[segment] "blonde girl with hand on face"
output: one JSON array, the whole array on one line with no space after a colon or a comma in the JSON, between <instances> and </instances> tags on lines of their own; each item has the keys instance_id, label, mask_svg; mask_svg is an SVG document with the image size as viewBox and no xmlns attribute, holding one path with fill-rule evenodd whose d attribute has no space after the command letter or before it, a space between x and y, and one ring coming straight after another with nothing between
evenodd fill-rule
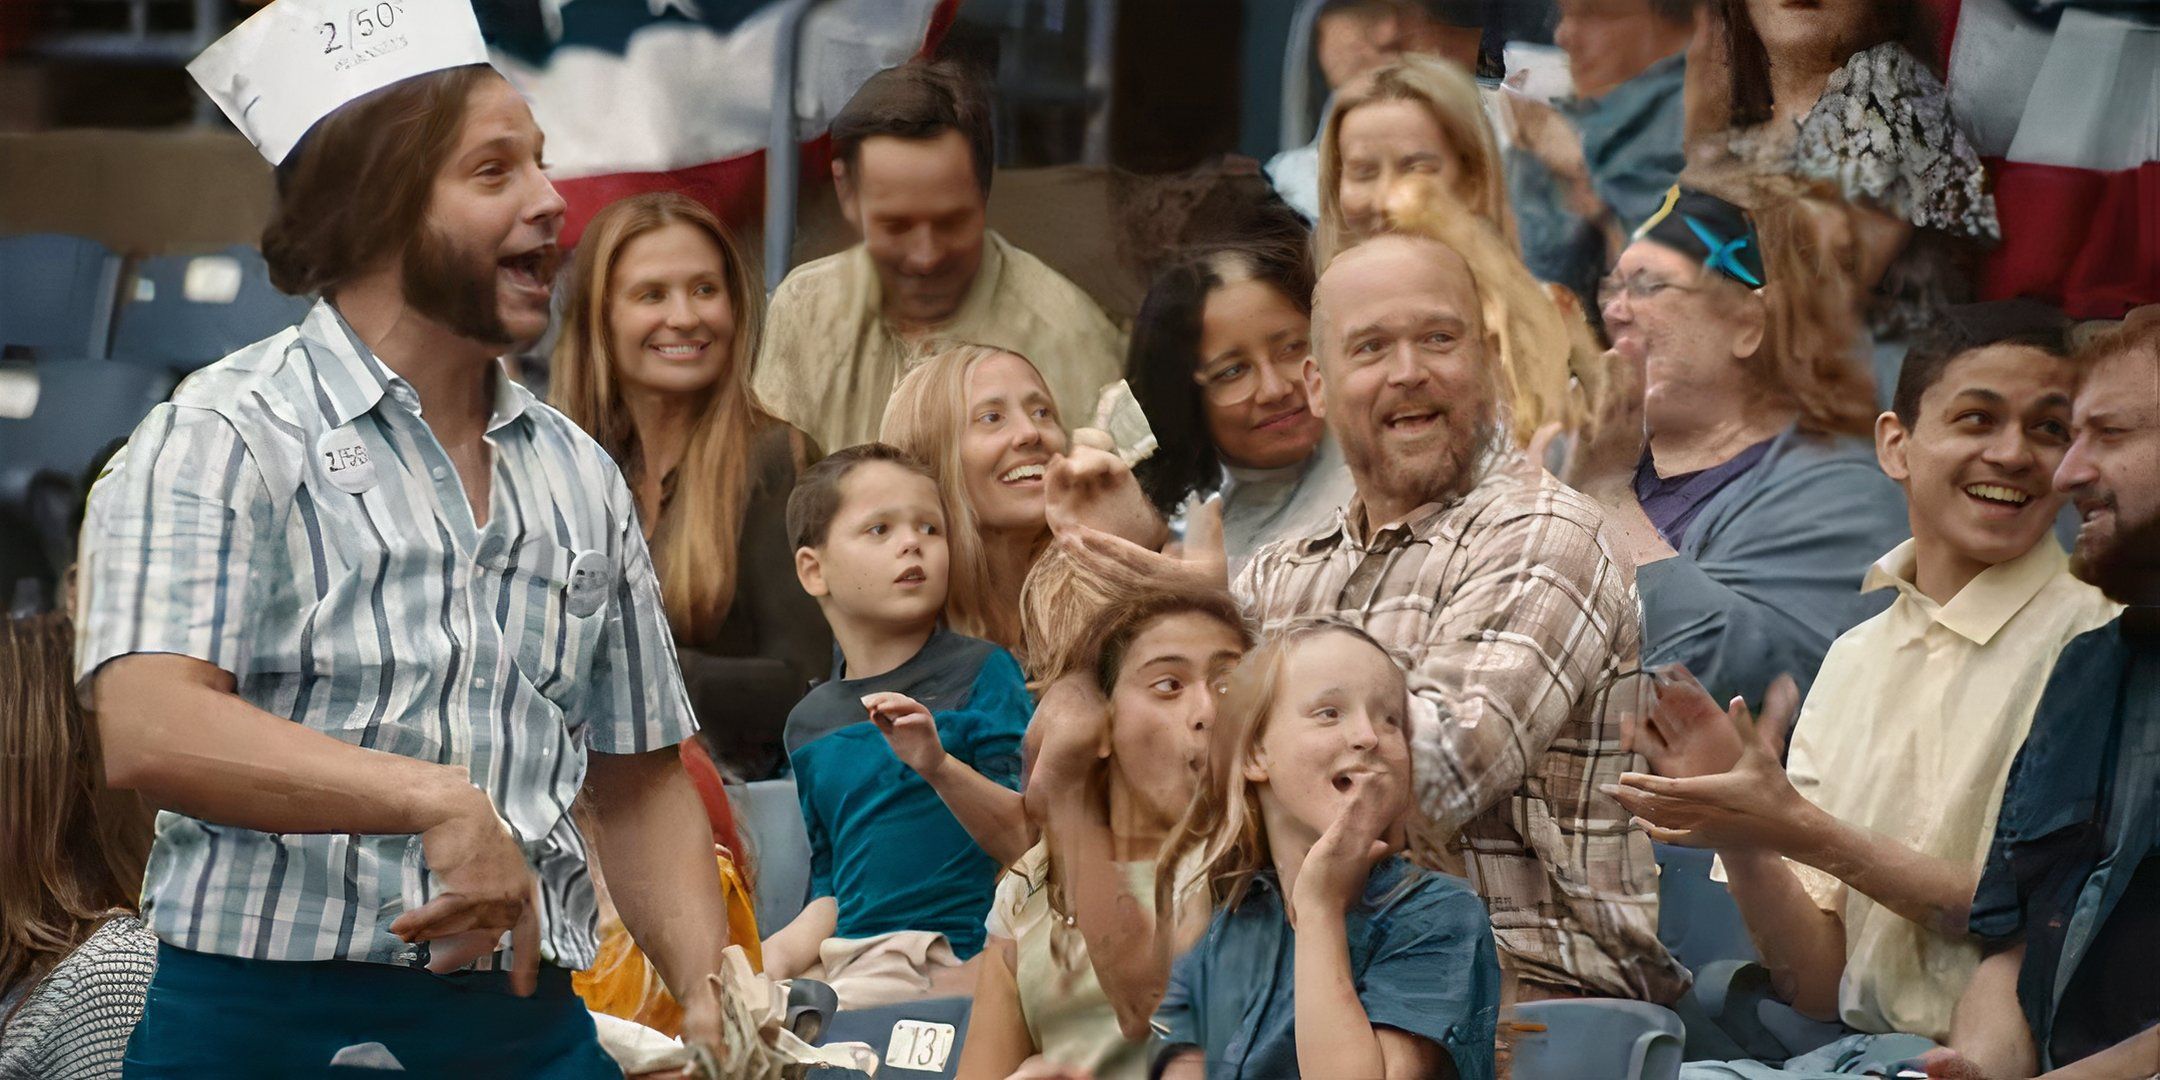
<instances>
[{"instance_id":1,"label":"blonde girl with hand on face","mask_svg":"<svg viewBox=\"0 0 2160 1080\"><path fill-rule=\"evenodd\" d=\"M1402 855L1407 819L1413 811L1406 678L1396 659L1364 632L1340 621L1296 622L1246 656L1218 709L1208 773L1158 861L1176 866L1194 852L1216 913L1198 944L1174 965L1155 1023L1164 1078L1382 1077L1490 1078L1501 981L1486 907L1462 879L1420 868ZM1175 898L1158 882L1158 925L1169 925Z\"/></svg>"}]
</instances>

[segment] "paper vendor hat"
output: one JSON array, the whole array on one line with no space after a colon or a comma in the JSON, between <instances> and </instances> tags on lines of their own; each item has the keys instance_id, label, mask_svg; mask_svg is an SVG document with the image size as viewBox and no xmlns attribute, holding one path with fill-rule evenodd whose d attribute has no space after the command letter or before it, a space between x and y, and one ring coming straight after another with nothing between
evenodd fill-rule
<instances>
[{"instance_id":1,"label":"paper vendor hat","mask_svg":"<svg viewBox=\"0 0 2160 1080\"><path fill-rule=\"evenodd\" d=\"M274 0L211 46L187 66L191 76L272 165L281 164L302 136L318 121L349 101L407 78L447 68L488 62L487 49L469 0Z\"/></svg>"}]
</instances>

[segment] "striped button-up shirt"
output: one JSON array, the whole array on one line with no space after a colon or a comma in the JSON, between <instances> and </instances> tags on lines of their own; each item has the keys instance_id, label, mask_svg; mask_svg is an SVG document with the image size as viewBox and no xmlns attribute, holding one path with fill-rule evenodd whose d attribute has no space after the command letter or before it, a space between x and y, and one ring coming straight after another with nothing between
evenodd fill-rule
<instances>
[{"instance_id":1,"label":"striped button-up shirt","mask_svg":"<svg viewBox=\"0 0 2160 1080\"><path fill-rule=\"evenodd\" d=\"M1685 990L1689 977L1656 938L1657 872L1648 838L1601 787L1641 763L1621 746L1619 691L1635 692L1640 645L1639 608L1630 580L1599 535L1603 517L1595 505L1510 449L1486 454L1479 483L1461 500L1423 505L1400 521L1365 530L1362 498L1318 536L1281 540L1258 553L1235 584L1238 598L1269 632L1299 617L1330 614L1360 626L1409 662L1415 785L1425 814L1489 906L1503 966L1514 981L1547 990L1668 1002Z\"/></svg>"},{"instance_id":2,"label":"striped button-up shirt","mask_svg":"<svg viewBox=\"0 0 2160 1080\"><path fill-rule=\"evenodd\" d=\"M631 754L673 745L694 731L646 546L624 481L603 451L577 427L499 372L486 438L493 457L487 523L478 528L457 470L422 419L416 391L374 358L327 301L299 324L198 373L148 416L92 494L85 534L78 668L88 706L93 675L112 658L162 652L201 659L234 675L239 696L260 709L361 747L466 769L518 838L539 881L543 958L572 969L589 966L595 954L595 902L584 840L568 811L584 780L588 751ZM387 928L439 890L417 836L273 835L162 812L143 890L146 920L162 940L185 949L270 960L412 963L419 957Z\"/></svg>"}]
</instances>

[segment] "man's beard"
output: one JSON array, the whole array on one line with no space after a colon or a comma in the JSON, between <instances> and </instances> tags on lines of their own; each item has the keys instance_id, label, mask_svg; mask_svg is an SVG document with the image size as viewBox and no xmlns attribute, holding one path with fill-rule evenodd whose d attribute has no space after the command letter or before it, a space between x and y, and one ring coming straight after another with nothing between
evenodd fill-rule
<instances>
[{"instance_id":1,"label":"man's beard","mask_svg":"<svg viewBox=\"0 0 2160 1080\"><path fill-rule=\"evenodd\" d=\"M506 348L514 344L512 335L503 322L499 306L498 267L491 254L463 250L430 226L420 228L402 263L402 291L406 304L463 338Z\"/></svg>"},{"instance_id":2,"label":"man's beard","mask_svg":"<svg viewBox=\"0 0 2160 1080\"><path fill-rule=\"evenodd\" d=\"M1384 433L1366 432L1354 435L1338 430L1335 435L1364 502L1370 504L1376 495L1385 500L1412 506L1453 501L1470 491L1482 477L1477 472L1479 456L1496 438L1498 423L1493 405L1488 400L1471 409L1451 408L1437 420L1445 427L1444 437L1432 451L1406 458L1388 454L1380 448Z\"/></svg>"},{"instance_id":3,"label":"man's beard","mask_svg":"<svg viewBox=\"0 0 2160 1080\"><path fill-rule=\"evenodd\" d=\"M2099 589L2110 599L2127 605L2152 604L2160 597L2160 514L2141 522L2118 526L2112 539L2103 547L2089 552L2084 544L2078 544L2071 558L2070 569L2075 576Z\"/></svg>"}]
</instances>

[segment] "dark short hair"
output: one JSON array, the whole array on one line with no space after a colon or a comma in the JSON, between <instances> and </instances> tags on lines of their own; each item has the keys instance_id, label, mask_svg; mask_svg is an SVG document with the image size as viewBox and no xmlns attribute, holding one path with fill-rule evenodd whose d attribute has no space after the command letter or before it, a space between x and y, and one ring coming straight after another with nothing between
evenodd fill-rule
<instances>
[{"instance_id":1,"label":"dark short hair","mask_svg":"<svg viewBox=\"0 0 2160 1080\"><path fill-rule=\"evenodd\" d=\"M861 143L874 136L887 136L910 140L929 140L948 130L958 131L968 144L980 192L988 196L995 157L994 127L990 107L979 82L953 61L914 61L881 71L869 78L832 120L830 130L835 155L851 173L859 168Z\"/></svg>"},{"instance_id":2,"label":"dark short hair","mask_svg":"<svg viewBox=\"0 0 2160 1080\"><path fill-rule=\"evenodd\" d=\"M485 79L501 77L488 65L469 65L435 71L398 81L345 104L312 126L276 171L276 207L260 241L271 282L281 291L294 296L326 295L404 247L423 227L434 178L456 147L471 93Z\"/></svg>"},{"instance_id":3,"label":"dark short hair","mask_svg":"<svg viewBox=\"0 0 2160 1080\"><path fill-rule=\"evenodd\" d=\"M1188 495L1216 490L1220 486L1223 463L1208 431L1203 391L1193 377L1200 361L1202 322L1208 298L1231 280L1255 280L1269 285L1309 317L1314 279L1310 260L1301 247L1288 244L1260 245L1218 245L1192 252L1162 272L1148 290L1136 315L1127 355L1126 378L1157 439L1158 450L1135 468L1136 478L1152 504L1165 514L1173 514Z\"/></svg>"},{"instance_id":4,"label":"dark short hair","mask_svg":"<svg viewBox=\"0 0 2160 1080\"><path fill-rule=\"evenodd\" d=\"M818 547L826 541L831 525L842 507L842 485L846 477L858 467L873 462L890 463L935 483L935 476L927 465L914 455L887 443L871 442L845 448L825 457L802 472L797 478L786 507L785 526L793 548Z\"/></svg>"},{"instance_id":5,"label":"dark short hair","mask_svg":"<svg viewBox=\"0 0 2160 1080\"><path fill-rule=\"evenodd\" d=\"M1901 424L1910 429L1917 424L1921 402L1925 392L1939 382L1953 361L1973 351L1998 346L2030 347L2056 357L2068 357L2070 350L2068 335L2071 323L2059 310L2033 299L1950 306L1942 310L1908 353L1900 370L1891 407Z\"/></svg>"},{"instance_id":6,"label":"dark short hair","mask_svg":"<svg viewBox=\"0 0 2160 1080\"><path fill-rule=\"evenodd\" d=\"M1094 655L1096 684L1106 698L1114 693L1118 674L1133 644L1144 631L1163 618L1184 614L1195 614L1211 618L1233 631L1248 650L1255 644L1254 630L1234 598L1222 587L1166 583L1160 591L1149 594L1137 602L1106 612L1088 645Z\"/></svg>"}]
</instances>

